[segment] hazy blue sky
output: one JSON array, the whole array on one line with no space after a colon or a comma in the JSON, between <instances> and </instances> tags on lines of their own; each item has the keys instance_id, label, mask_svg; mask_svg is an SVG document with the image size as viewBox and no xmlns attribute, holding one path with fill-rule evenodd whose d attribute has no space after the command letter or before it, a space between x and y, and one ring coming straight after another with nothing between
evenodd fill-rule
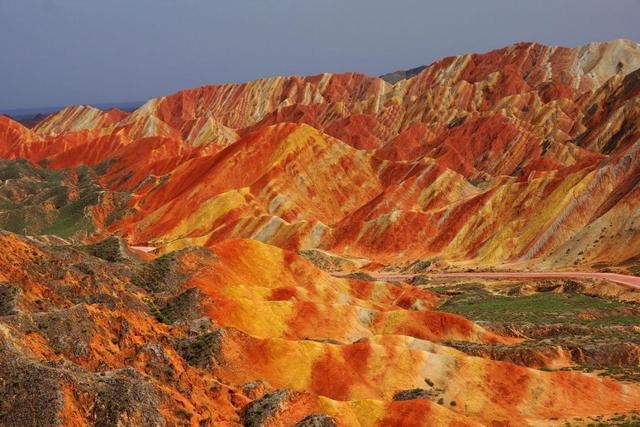
<instances>
[{"instance_id":1,"label":"hazy blue sky","mask_svg":"<svg viewBox=\"0 0 640 427\"><path fill-rule=\"evenodd\" d=\"M640 41L640 0L448 0L444 1L402 0L0 0L0 110L68 104L136 101L207 83L242 81L278 74L312 74L353 70L366 72L373 75L432 62L440 57L472 51L485 51L522 40L573 46L589 42L624 37Z\"/></svg>"}]
</instances>

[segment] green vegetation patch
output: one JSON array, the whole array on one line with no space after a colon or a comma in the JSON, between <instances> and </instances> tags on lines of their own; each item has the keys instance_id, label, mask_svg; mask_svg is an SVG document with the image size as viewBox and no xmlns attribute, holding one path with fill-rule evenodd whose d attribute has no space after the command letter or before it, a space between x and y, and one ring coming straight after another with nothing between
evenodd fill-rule
<instances>
[{"instance_id":1,"label":"green vegetation patch","mask_svg":"<svg viewBox=\"0 0 640 427\"><path fill-rule=\"evenodd\" d=\"M618 381L640 382L640 366L626 366L622 367L618 366L612 366L598 373L598 375L611 378ZM640 419L637 420L640 422Z\"/></svg>"},{"instance_id":2,"label":"green vegetation patch","mask_svg":"<svg viewBox=\"0 0 640 427\"><path fill-rule=\"evenodd\" d=\"M222 346L222 329L207 333L194 337L181 339L176 342L176 348L181 357L187 361L192 366L203 368L211 367L212 359L219 364L224 361L220 358Z\"/></svg>"},{"instance_id":3,"label":"green vegetation patch","mask_svg":"<svg viewBox=\"0 0 640 427\"><path fill-rule=\"evenodd\" d=\"M566 427L576 427L580 426L595 427L640 427L640 413L636 412L624 414L619 414L611 416L597 416L585 417L584 419L578 418L573 421L567 421L565 424Z\"/></svg>"},{"instance_id":4,"label":"green vegetation patch","mask_svg":"<svg viewBox=\"0 0 640 427\"><path fill-rule=\"evenodd\" d=\"M378 281L372 276L366 272L354 272L345 275L344 278L349 279L364 281Z\"/></svg>"},{"instance_id":5,"label":"green vegetation patch","mask_svg":"<svg viewBox=\"0 0 640 427\"><path fill-rule=\"evenodd\" d=\"M55 183L61 180L64 175L64 171L58 170L53 170L38 168L27 161L23 159L18 159L14 160L0 160L0 181L25 178L26 177L37 178L51 183Z\"/></svg>"},{"instance_id":6,"label":"green vegetation patch","mask_svg":"<svg viewBox=\"0 0 640 427\"><path fill-rule=\"evenodd\" d=\"M169 317L167 312L165 310L166 307L162 309L158 309L158 308L154 301L148 298L145 298L144 301L147 305L149 309L150 314L159 322L169 325L173 325L173 320Z\"/></svg>"},{"instance_id":7,"label":"green vegetation patch","mask_svg":"<svg viewBox=\"0 0 640 427\"><path fill-rule=\"evenodd\" d=\"M542 292L524 296L516 296L494 295L480 284L469 284L456 286L428 288L430 290L448 296L448 300L437 310L457 314L473 320L508 323L523 323L546 324L567 323L600 326L623 325L640 325L640 317L635 305L614 300L574 293Z\"/></svg>"},{"instance_id":8,"label":"green vegetation patch","mask_svg":"<svg viewBox=\"0 0 640 427\"><path fill-rule=\"evenodd\" d=\"M94 184L89 175L89 168L77 168L79 178L77 186L79 193L79 198L65 204L58 209L55 221L50 225L42 230L40 234L53 234L65 238L71 237L81 231L93 231L93 222L86 213L86 208L99 202L99 196L102 189L100 186Z\"/></svg>"},{"instance_id":9,"label":"green vegetation patch","mask_svg":"<svg viewBox=\"0 0 640 427\"><path fill-rule=\"evenodd\" d=\"M123 261L125 258L122 253L120 239L115 236L111 236L103 240L92 244L83 246L84 251L91 255L111 262L116 262Z\"/></svg>"},{"instance_id":10,"label":"green vegetation patch","mask_svg":"<svg viewBox=\"0 0 640 427\"><path fill-rule=\"evenodd\" d=\"M485 178L469 178L468 181L470 184L476 187L479 187L488 182Z\"/></svg>"},{"instance_id":11,"label":"green vegetation patch","mask_svg":"<svg viewBox=\"0 0 640 427\"><path fill-rule=\"evenodd\" d=\"M636 264L628 268L628 271L632 274L636 276L640 276L640 264Z\"/></svg>"},{"instance_id":12,"label":"green vegetation patch","mask_svg":"<svg viewBox=\"0 0 640 427\"><path fill-rule=\"evenodd\" d=\"M266 394L259 399L255 400L246 406L241 416L243 425L247 427L257 427L266 425L269 419L282 408L284 401L291 395L288 389L280 389Z\"/></svg>"},{"instance_id":13,"label":"green vegetation patch","mask_svg":"<svg viewBox=\"0 0 640 427\"><path fill-rule=\"evenodd\" d=\"M174 287L176 281L179 280L180 275L176 270L176 253L170 253L155 259L143 267L139 273L132 278L132 283L148 292L153 293L162 292Z\"/></svg>"},{"instance_id":14,"label":"green vegetation patch","mask_svg":"<svg viewBox=\"0 0 640 427\"><path fill-rule=\"evenodd\" d=\"M65 238L89 234L93 229L92 219L85 213L87 207L98 203L102 188L93 181L90 168L81 167L74 170L78 177L77 182L71 182L68 170L52 170L40 168L24 160L0 160L0 223L0 227L12 232L24 234L50 234Z\"/></svg>"}]
</instances>

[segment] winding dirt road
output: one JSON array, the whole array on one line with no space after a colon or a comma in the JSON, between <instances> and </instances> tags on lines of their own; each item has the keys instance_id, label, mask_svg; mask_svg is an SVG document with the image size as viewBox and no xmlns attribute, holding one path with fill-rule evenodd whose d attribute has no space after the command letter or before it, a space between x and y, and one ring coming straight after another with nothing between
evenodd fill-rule
<instances>
[{"instance_id":1,"label":"winding dirt road","mask_svg":"<svg viewBox=\"0 0 640 427\"><path fill-rule=\"evenodd\" d=\"M457 273L441 273L419 274L370 273L373 278L381 280L407 280L419 275L434 279L445 278L485 278L489 279L502 278L528 278L533 279L556 278L570 278L577 279L581 278L602 279L625 285L633 288L640 289L640 277L613 273L583 272L461 272ZM336 277L345 277L346 273L331 273Z\"/></svg>"}]
</instances>

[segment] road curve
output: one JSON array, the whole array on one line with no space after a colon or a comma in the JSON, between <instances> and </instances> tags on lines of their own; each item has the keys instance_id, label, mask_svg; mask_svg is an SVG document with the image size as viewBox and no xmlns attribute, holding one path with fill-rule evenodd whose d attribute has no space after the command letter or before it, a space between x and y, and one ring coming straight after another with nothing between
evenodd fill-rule
<instances>
[{"instance_id":1,"label":"road curve","mask_svg":"<svg viewBox=\"0 0 640 427\"><path fill-rule=\"evenodd\" d=\"M571 278L576 279L581 278L602 279L625 285L633 288L640 289L640 277L613 273L583 272L460 272L456 273L439 273L417 274L374 273L367 273L374 278L381 280L407 280L419 275L437 279L442 278L528 278L532 279L557 278ZM343 277L348 274L343 273L331 273L336 277Z\"/></svg>"}]
</instances>

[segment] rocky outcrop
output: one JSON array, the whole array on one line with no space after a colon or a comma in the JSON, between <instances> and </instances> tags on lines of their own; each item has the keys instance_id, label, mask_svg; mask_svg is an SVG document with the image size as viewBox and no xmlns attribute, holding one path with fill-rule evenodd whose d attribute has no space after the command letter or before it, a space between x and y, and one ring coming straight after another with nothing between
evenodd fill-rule
<instances>
[{"instance_id":1,"label":"rocky outcrop","mask_svg":"<svg viewBox=\"0 0 640 427\"><path fill-rule=\"evenodd\" d=\"M17 314L19 309L18 306L18 299L20 290L17 286L6 283L0 283L0 316L5 316Z\"/></svg>"},{"instance_id":2,"label":"rocky outcrop","mask_svg":"<svg viewBox=\"0 0 640 427\"><path fill-rule=\"evenodd\" d=\"M275 416L276 412L282 410L285 405L287 400L295 399L297 396L295 392L287 389L280 389L265 395L259 399L255 400L245 407L242 416L243 425L247 427L258 427L267 425L268 420Z\"/></svg>"},{"instance_id":3,"label":"rocky outcrop","mask_svg":"<svg viewBox=\"0 0 640 427\"><path fill-rule=\"evenodd\" d=\"M461 342L451 342L447 344L468 354L513 362L520 365L538 368L561 368L580 366L590 369L633 368L640 365L640 339L638 335L639 329L637 325L621 326L599 326L568 324L535 325L531 324L494 324L481 322L484 327L499 333L523 338L526 340L515 345L486 345Z\"/></svg>"},{"instance_id":4,"label":"rocky outcrop","mask_svg":"<svg viewBox=\"0 0 640 427\"><path fill-rule=\"evenodd\" d=\"M295 424L294 427L337 427L337 423L335 419L325 414L319 414L315 413L317 414L312 414L306 417Z\"/></svg>"},{"instance_id":5,"label":"rocky outcrop","mask_svg":"<svg viewBox=\"0 0 640 427\"><path fill-rule=\"evenodd\" d=\"M91 421L100 426L153 426L164 425L165 421L158 409L160 393L147 378L134 369L130 368L109 371L98 374L90 372L62 359L55 361L39 361L30 358L12 345L11 340L7 335L9 332L4 326L0 326L0 373L2 377L0 384L0 422L4 425L39 426L55 426L75 423L79 421Z\"/></svg>"}]
</instances>

